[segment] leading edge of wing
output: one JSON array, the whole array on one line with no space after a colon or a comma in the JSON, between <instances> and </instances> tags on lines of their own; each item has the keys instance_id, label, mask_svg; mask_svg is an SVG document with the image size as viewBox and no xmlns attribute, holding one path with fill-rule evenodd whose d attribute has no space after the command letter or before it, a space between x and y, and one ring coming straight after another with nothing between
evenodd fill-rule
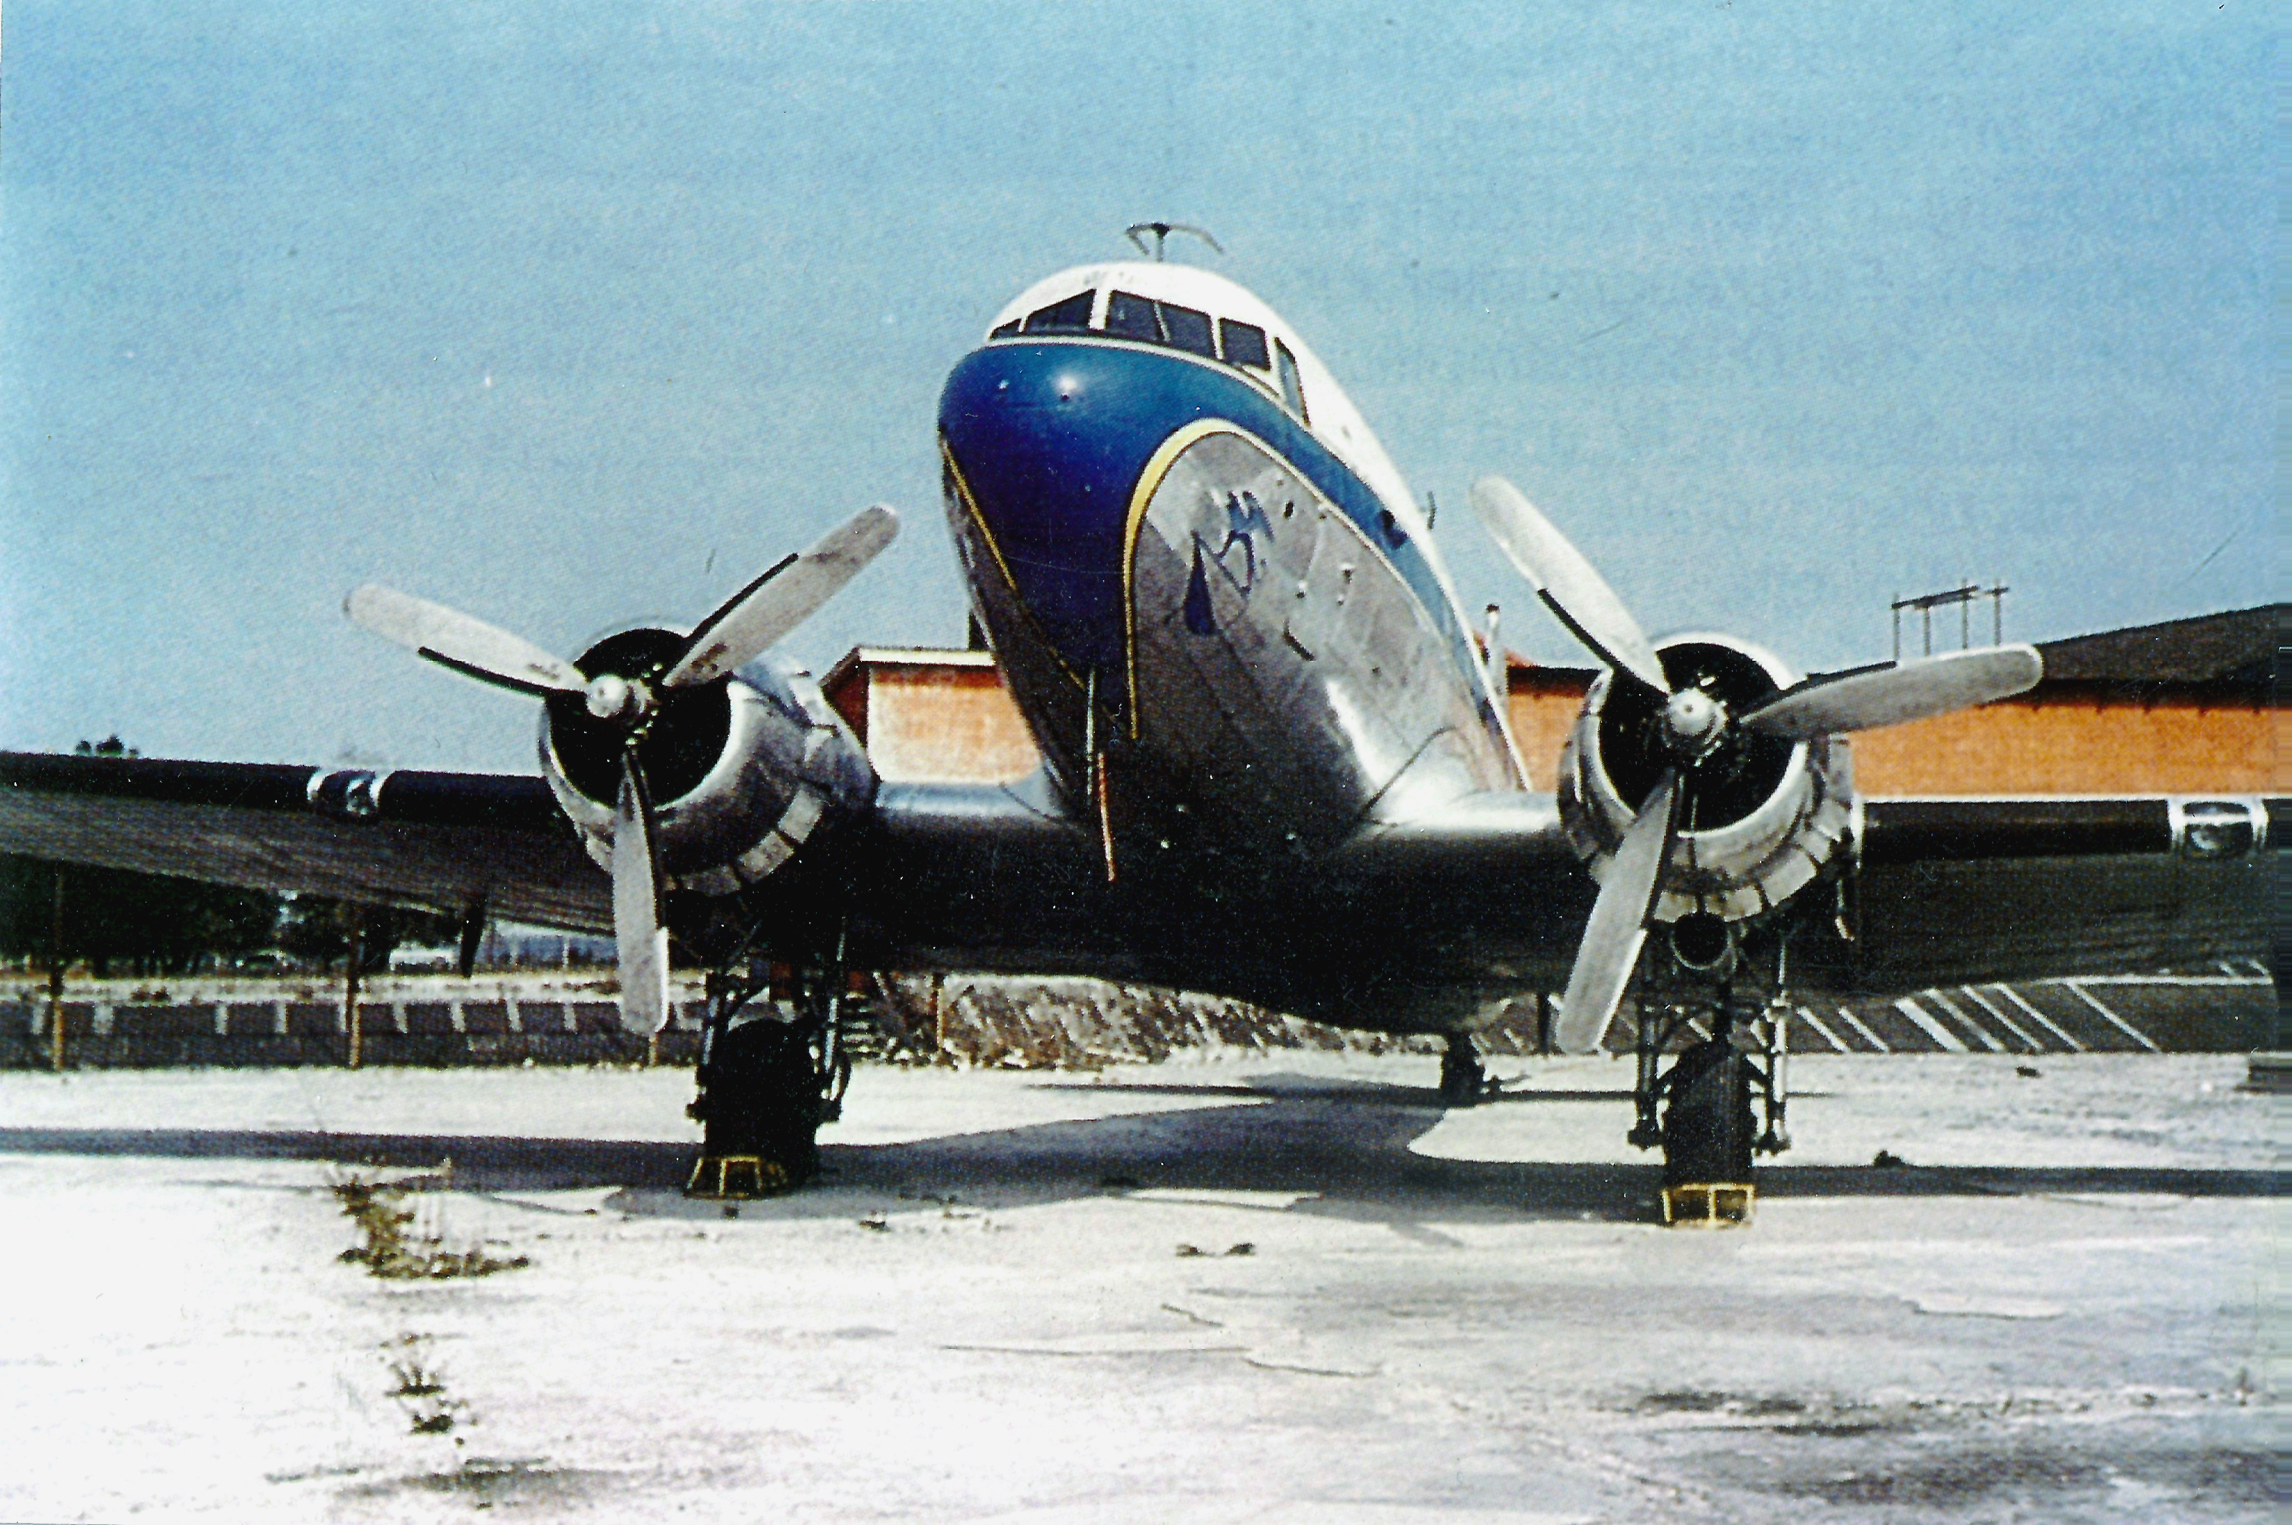
<instances>
[{"instance_id":1,"label":"leading edge of wing","mask_svg":"<svg viewBox=\"0 0 2292 1525\"><path fill-rule=\"evenodd\" d=\"M611 926L604 880L580 849L543 780L535 776L313 768L308 766L0 752L0 852L287 892L307 892L456 912L483 898L500 916L580 931Z\"/></svg>"}]
</instances>

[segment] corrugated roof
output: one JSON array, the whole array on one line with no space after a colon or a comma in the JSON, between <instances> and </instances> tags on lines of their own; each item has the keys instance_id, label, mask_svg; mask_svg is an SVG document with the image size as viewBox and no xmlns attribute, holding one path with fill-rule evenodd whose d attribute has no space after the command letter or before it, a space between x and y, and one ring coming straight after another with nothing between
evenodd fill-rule
<instances>
[{"instance_id":1,"label":"corrugated roof","mask_svg":"<svg viewBox=\"0 0 2292 1525\"><path fill-rule=\"evenodd\" d=\"M2039 644L2048 684L2095 685L2143 692L2196 690L2246 694L2266 700L2273 692L2284 631L2292 606L2277 604L2097 633Z\"/></svg>"}]
</instances>

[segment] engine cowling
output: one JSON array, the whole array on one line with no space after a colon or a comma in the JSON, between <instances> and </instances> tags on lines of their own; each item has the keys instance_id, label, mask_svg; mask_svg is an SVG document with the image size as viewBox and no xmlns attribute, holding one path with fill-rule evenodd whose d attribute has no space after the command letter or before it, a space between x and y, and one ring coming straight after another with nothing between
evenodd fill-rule
<instances>
[{"instance_id":1,"label":"engine cowling","mask_svg":"<svg viewBox=\"0 0 2292 1525\"><path fill-rule=\"evenodd\" d=\"M668 888L715 895L733 894L778 872L805 848L866 809L877 781L863 748L808 674L761 660L718 682L663 691L636 747L654 803L660 871ZM551 789L594 860L610 870L624 730L592 714L581 695L555 695L546 702L539 735L540 760ZM686 637L670 629L640 628L610 636L586 651L576 664L585 675L635 672L675 658Z\"/></svg>"},{"instance_id":2,"label":"engine cowling","mask_svg":"<svg viewBox=\"0 0 2292 1525\"><path fill-rule=\"evenodd\" d=\"M1728 726L1711 752L1697 761L1689 809L1661 873L1652 919L1669 924L1699 913L1736 923L1764 916L1815 881L1851 845L1860 823L1847 742L1834 736L1794 742ZM1658 734L1663 699L1604 670L1593 684L1562 752L1557 802L1567 840L1597 879L1603 879L1639 806L1675 761ZM1675 690L1693 685L1738 716L1798 680L1772 653L1732 636L1693 632L1654 642L1656 654Z\"/></svg>"}]
</instances>

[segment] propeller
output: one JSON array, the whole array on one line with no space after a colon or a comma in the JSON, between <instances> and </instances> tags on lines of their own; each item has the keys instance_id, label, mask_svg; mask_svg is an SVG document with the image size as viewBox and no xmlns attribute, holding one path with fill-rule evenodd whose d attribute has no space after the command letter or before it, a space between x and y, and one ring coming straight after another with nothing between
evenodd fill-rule
<instances>
[{"instance_id":1,"label":"propeller","mask_svg":"<svg viewBox=\"0 0 2292 1525\"><path fill-rule=\"evenodd\" d=\"M895 538L897 514L878 504L863 510L801 552L785 556L711 612L666 660L647 664L642 671L587 673L526 640L461 612L378 584L365 584L350 592L343 607L352 622L425 658L482 682L538 696L581 695L591 716L620 728L621 765L610 855L613 910L624 1025L656 1032L668 1021L668 946L662 919L659 833L642 762L642 745L661 709L678 692L720 682L767 650L827 602Z\"/></svg>"},{"instance_id":2,"label":"propeller","mask_svg":"<svg viewBox=\"0 0 2292 1525\"><path fill-rule=\"evenodd\" d=\"M657 829L634 742L624 746L622 774L617 801L611 859L612 898L623 1024L640 1031L659 1031L668 1012L668 936L661 922Z\"/></svg>"},{"instance_id":3,"label":"propeller","mask_svg":"<svg viewBox=\"0 0 2292 1525\"><path fill-rule=\"evenodd\" d=\"M1573 965L1554 1040L1564 1052L1591 1052L1604 1034L1635 968L1673 843L1694 812L1698 774L1740 734L1799 741L1935 716L2024 692L2042 677L2042 662L2035 648L2018 644L1815 676L1732 715L1724 701L1694 682L1674 686L1634 616L1586 558L1511 483L1492 475L1473 484L1470 499L1492 536L1558 619L1624 681L1638 684L1660 702L1652 731L1669 764L1642 802L1607 870Z\"/></svg>"},{"instance_id":4,"label":"propeller","mask_svg":"<svg viewBox=\"0 0 2292 1525\"><path fill-rule=\"evenodd\" d=\"M484 682L536 695L584 691L588 681L577 668L517 636L445 606L377 584L365 584L351 591L345 602L345 612L353 622L428 659Z\"/></svg>"},{"instance_id":5,"label":"propeller","mask_svg":"<svg viewBox=\"0 0 2292 1525\"><path fill-rule=\"evenodd\" d=\"M2016 645L1955 652L1898 665L1887 664L1809 679L1777 695L1740 717L1738 724L1753 732L1798 740L1826 734L1876 728L1934 716L2026 691L2042 677L2042 661L2033 646Z\"/></svg>"}]
</instances>

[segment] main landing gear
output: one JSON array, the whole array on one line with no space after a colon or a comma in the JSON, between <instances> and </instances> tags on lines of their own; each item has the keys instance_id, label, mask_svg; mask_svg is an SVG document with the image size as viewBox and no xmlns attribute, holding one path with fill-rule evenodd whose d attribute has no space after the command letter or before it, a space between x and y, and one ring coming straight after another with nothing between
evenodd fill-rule
<instances>
[{"instance_id":1,"label":"main landing gear","mask_svg":"<svg viewBox=\"0 0 2292 1525\"><path fill-rule=\"evenodd\" d=\"M686 1112L704 1125L704 1145L685 1190L690 1196L735 1199L766 1195L799 1187L818 1173L816 1134L822 1123L838 1118L852 1065L842 1042L843 972L840 968L807 977L783 973L791 1016L776 999L760 1010L743 1013L751 1000L775 987L768 965L753 963L742 969L710 974L707 984L708 1002L696 1075L698 1094Z\"/></svg>"},{"instance_id":2,"label":"main landing gear","mask_svg":"<svg viewBox=\"0 0 2292 1525\"><path fill-rule=\"evenodd\" d=\"M1787 998L1782 994L1780 951L1771 996L1763 1001L1735 984L1732 950L1723 967L1681 964L1681 979L1641 993L1636 1047L1635 1122L1628 1141L1642 1148L1661 1147L1664 1157L1662 1203L1666 1224L1710 1226L1748 1222L1755 1202L1754 1156L1787 1150ZM1666 1068L1664 1057L1685 1041Z\"/></svg>"}]
</instances>

